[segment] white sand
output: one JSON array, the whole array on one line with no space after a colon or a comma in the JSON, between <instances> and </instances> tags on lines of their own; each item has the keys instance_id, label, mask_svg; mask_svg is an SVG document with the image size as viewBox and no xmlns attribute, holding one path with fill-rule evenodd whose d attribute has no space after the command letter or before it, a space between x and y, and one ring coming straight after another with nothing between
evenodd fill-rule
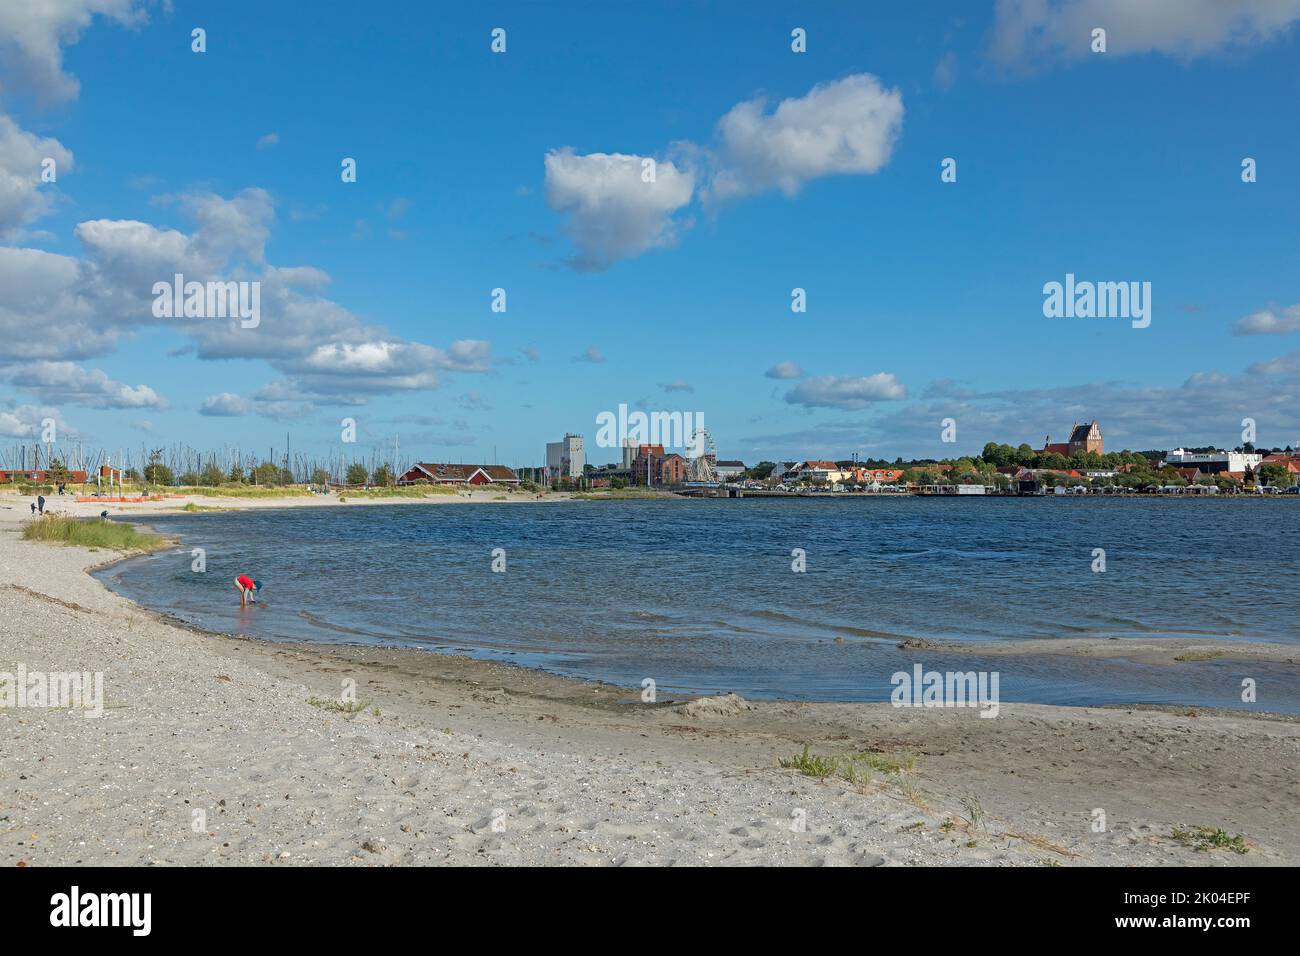
<instances>
[{"instance_id":1,"label":"white sand","mask_svg":"<svg viewBox=\"0 0 1300 956\"><path fill-rule=\"evenodd\" d=\"M103 671L106 705L102 718L50 708L0 709L0 865L29 864L693 864L1292 864L1300 861L1300 724L1249 716L1003 705L998 719L981 719L972 711L899 710L883 705L720 702L689 707L640 705L633 691L570 681L505 666L410 651L264 644L203 634L169 625L106 590L84 570L110 555L19 540L28 500L0 497L0 670ZM775 765L808 742L815 754L915 755L915 770L852 783L837 776L822 782ZM1248 852L1196 851L1170 836L1179 825L1220 827L1245 837ZM308 697L336 698L343 680L354 680L367 710L350 716L308 704ZM1107 832L1092 832L1094 808L1106 811Z\"/></svg>"}]
</instances>

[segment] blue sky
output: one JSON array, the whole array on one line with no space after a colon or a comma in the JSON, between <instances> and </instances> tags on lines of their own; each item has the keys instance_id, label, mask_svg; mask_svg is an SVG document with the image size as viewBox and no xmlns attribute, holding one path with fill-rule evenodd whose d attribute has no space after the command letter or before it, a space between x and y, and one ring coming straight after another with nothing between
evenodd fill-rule
<instances>
[{"instance_id":1,"label":"blue sky","mask_svg":"<svg viewBox=\"0 0 1300 956\"><path fill-rule=\"evenodd\" d=\"M1296 180L1300 2L1036 0L1002 3L738 3L314 4L310 16L291 4L71 0L40 21L26 3L0 3L0 444L37 440L42 418L54 417L66 439L107 447L222 446L337 451L342 417L357 419L361 450L400 435L404 458L540 463L545 442L570 431L586 434L589 461L615 461L617 451L594 448L597 414L619 407L702 413L723 458L954 456L994 442L1061 440L1075 419L1098 417L1110 448L1240 442L1241 419L1256 419L1261 444L1300 443L1300 188ZM223 319L159 320L150 315L150 286L182 269L199 281L227 277L263 282L263 321L252 330ZM1137 330L1124 318L1044 318L1042 286L1069 273L1095 281L1151 282L1152 325ZM57 159L57 183L40 183L40 158ZM653 190L638 177L642 157L657 161ZM1107 29L1107 52L1090 51L1092 27ZM957 444L939 441L943 418L957 421ZM357 159L357 182L340 181L342 158ZM940 182L943 158L957 160L957 182ZM1241 182L1242 158L1257 160L1257 182ZM192 28L206 30L207 52L191 52ZM807 312L790 311L794 287L806 289ZM507 312L490 311L492 289L506 290ZM490 51L494 27L506 29L506 52ZM791 51L793 28L806 30L807 52Z\"/></svg>"}]
</instances>

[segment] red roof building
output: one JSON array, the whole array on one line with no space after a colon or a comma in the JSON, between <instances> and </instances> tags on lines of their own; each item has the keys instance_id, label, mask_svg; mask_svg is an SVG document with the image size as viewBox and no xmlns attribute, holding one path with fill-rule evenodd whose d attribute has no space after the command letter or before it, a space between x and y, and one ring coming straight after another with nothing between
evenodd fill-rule
<instances>
[{"instance_id":1,"label":"red roof building","mask_svg":"<svg viewBox=\"0 0 1300 956\"><path fill-rule=\"evenodd\" d=\"M512 469L501 465L450 464L442 463L418 463L397 479L397 485L407 485L423 483L459 485L480 485L495 484L518 485L521 481Z\"/></svg>"}]
</instances>

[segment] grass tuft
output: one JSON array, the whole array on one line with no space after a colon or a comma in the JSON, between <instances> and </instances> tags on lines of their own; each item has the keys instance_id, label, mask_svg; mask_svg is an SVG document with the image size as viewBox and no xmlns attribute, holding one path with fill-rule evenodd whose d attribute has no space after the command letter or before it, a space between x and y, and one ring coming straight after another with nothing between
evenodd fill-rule
<instances>
[{"instance_id":1,"label":"grass tuft","mask_svg":"<svg viewBox=\"0 0 1300 956\"><path fill-rule=\"evenodd\" d=\"M893 775L909 772L915 769L916 758L908 754L894 755L879 753L856 753L843 756L824 756L812 754L806 744L802 753L793 757L779 759L778 764L783 768L797 770L805 775L822 779L836 774L854 786L872 783L872 771Z\"/></svg>"},{"instance_id":2,"label":"grass tuft","mask_svg":"<svg viewBox=\"0 0 1300 956\"><path fill-rule=\"evenodd\" d=\"M786 769L793 769L807 776L823 779L833 774L837 767L837 762L834 758L812 755L806 744L802 753L791 758L779 758L778 765Z\"/></svg>"},{"instance_id":3,"label":"grass tuft","mask_svg":"<svg viewBox=\"0 0 1300 956\"><path fill-rule=\"evenodd\" d=\"M47 515L28 521L23 527L23 539L28 540L47 541L91 548L103 548L122 551L129 550L153 550L165 545L165 539L158 535L142 532L131 524L102 521L98 519L78 519L63 515Z\"/></svg>"},{"instance_id":4,"label":"grass tuft","mask_svg":"<svg viewBox=\"0 0 1300 956\"><path fill-rule=\"evenodd\" d=\"M308 704L323 710L342 713L349 717L365 710L367 705L361 702L355 701L347 702L334 699L312 696L307 699ZM375 706L374 711L375 715L379 717L379 710Z\"/></svg>"},{"instance_id":5,"label":"grass tuft","mask_svg":"<svg viewBox=\"0 0 1300 956\"><path fill-rule=\"evenodd\" d=\"M1226 656L1226 651L1189 651L1183 654L1175 656L1173 659L1179 662L1190 662L1211 660L1221 657Z\"/></svg>"},{"instance_id":6,"label":"grass tuft","mask_svg":"<svg viewBox=\"0 0 1300 956\"><path fill-rule=\"evenodd\" d=\"M1249 850L1244 837L1240 834L1232 836L1222 829L1204 826L1190 827L1174 827L1171 833L1172 838L1199 851L1208 851L1212 849L1226 849L1239 854L1246 854Z\"/></svg>"}]
</instances>

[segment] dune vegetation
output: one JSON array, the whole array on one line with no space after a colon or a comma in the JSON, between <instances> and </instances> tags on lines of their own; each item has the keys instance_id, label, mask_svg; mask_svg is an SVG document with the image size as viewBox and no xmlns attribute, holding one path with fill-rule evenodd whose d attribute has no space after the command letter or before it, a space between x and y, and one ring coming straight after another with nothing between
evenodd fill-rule
<instances>
[{"instance_id":1,"label":"dune vegetation","mask_svg":"<svg viewBox=\"0 0 1300 956\"><path fill-rule=\"evenodd\" d=\"M163 546L166 542L161 536L141 531L132 524L90 519L79 519L62 515L45 515L28 521L23 527L23 538L29 540L46 541L86 547L116 550L152 550Z\"/></svg>"}]
</instances>

